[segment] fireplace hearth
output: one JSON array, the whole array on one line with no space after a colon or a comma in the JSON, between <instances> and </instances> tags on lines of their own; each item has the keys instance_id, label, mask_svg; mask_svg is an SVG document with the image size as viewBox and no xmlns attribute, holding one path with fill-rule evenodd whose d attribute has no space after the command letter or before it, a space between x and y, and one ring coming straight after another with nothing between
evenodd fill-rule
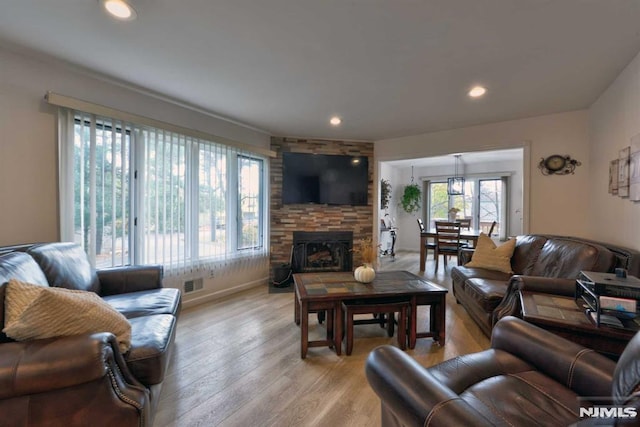
<instances>
[{"instance_id":1,"label":"fireplace hearth","mask_svg":"<svg viewBox=\"0 0 640 427\"><path fill-rule=\"evenodd\" d=\"M293 251L292 268L294 273L313 272L352 271L352 259L353 233L350 231L304 232L295 231L293 234Z\"/></svg>"}]
</instances>

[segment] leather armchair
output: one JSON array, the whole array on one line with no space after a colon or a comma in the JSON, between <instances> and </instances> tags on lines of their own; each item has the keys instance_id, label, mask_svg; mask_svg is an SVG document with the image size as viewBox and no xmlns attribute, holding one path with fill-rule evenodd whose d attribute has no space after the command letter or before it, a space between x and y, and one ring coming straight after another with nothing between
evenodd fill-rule
<instances>
[{"instance_id":1,"label":"leather armchair","mask_svg":"<svg viewBox=\"0 0 640 427\"><path fill-rule=\"evenodd\" d=\"M610 419L606 424L630 422L636 425L640 420L640 398L636 395L640 382L640 335L636 335L627 347L617 363L597 353L509 315L499 321L494 328L490 349L477 353L460 356L428 368L422 366L405 353L392 346L380 346L368 356L365 369L368 381L382 401L382 426L447 426L460 425L489 426L493 425L528 426L552 425L559 426L591 422L596 420L580 417L580 406L609 405L630 406L636 408L638 420Z\"/></svg>"}]
</instances>

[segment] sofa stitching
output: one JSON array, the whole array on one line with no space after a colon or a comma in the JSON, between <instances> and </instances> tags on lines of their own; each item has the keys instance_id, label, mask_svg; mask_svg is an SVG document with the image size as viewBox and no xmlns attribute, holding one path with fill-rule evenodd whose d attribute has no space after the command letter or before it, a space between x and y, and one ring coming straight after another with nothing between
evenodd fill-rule
<instances>
[{"instance_id":1,"label":"sofa stitching","mask_svg":"<svg viewBox=\"0 0 640 427\"><path fill-rule=\"evenodd\" d=\"M440 409L446 405L454 400L458 400L460 398L455 398L451 399L439 402L433 407L431 411L428 415L423 425L425 427L427 427L430 423L432 419Z\"/></svg>"},{"instance_id":2,"label":"sofa stitching","mask_svg":"<svg viewBox=\"0 0 640 427\"><path fill-rule=\"evenodd\" d=\"M454 398L439 402L433 408L427 417L423 425L425 427L429 426L432 420L435 416L437 412L447 404L451 403L454 401L459 400L464 402L464 400L459 397ZM488 405L485 402L478 398L491 412L510 426L514 427L514 425L512 424L500 414L496 412Z\"/></svg>"},{"instance_id":3,"label":"sofa stitching","mask_svg":"<svg viewBox=\"0 0 640 427\"><path fill-rule=\"evenodd\" d=\"M570 368L568 374L567 382L567 386L571 388L572 387L573 377L577 363L577 362L584 354L593 352L593 350L585 348L578 352L575 356L571 363Z\"/></svg>"},{"instance_id":4,"label":"sofa stitching","mask_svg":"<svg viewBox=\"0 0 640 427\"><path fill-rule=\"evenodd\" d=\"M517 379L525 383L545 396L566 410L570 413L575 415L577 418L578 414L574 411L568 407L545 391L536 385L522 377L518 375L514 374L508 374L508 375Z\"/></svg>"},{"instance_id":5,"label":"sofa stitching","mask_svg":"<svg viewBox=\"0 0 640 427\"><path fill-rule=\"evenodd\" d=\"M501 413L495 411L492 405L487 402L484 401L479 395L475 394L474 393L474 397L484 404L486 408L490 410L494 415L501 419L507 424L510 426L515 427L512 423L507 420Z\"/></svg>"}]
</instances>

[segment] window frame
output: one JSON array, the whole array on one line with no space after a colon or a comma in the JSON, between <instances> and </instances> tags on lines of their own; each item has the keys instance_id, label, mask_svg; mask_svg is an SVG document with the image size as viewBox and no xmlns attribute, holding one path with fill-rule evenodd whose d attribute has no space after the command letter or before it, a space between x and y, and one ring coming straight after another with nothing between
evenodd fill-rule
<instances>
[{"instance_id":1,"label":"window frame","mask_svg":"<svg viewBox=\"0 0 640 427\"><path fill-rule=\"evenodd\" d=\"M465 186L473 182L472 196L471 200L472 222L474 228L478 229L480 222L480 182L490 180L498 180L502 182L502 195L499 215L502 220L499 229L500 233L498 237L502 240L506 239L509 225L509 217L508 217L510 198L510 176L503 174L484 174L480 175L467 175ZM434 177L423 180L424 196L423 205L425 208L423 213L424 221L428 228L431 228L432 214L432 184L447 185L447 177ZM447 195L448 199L447 211L455 206L455 199L460 197L467 198L467 194L463 195Z\"/></svg>"},{"instance_id":2,"label":"window frame","mask_svg":"<svg viewBox=\"0 0 640 427\"><path fill-rule=\"evenodd\" d=\"M185 144L184 152L184 198L177 206L184 205L184 221L179 227L184 228L185 240L184 247L184 259L179 261L191 264L252 256L258 253L265 254L268 249L268 225L265 220L268 216L268 157L262 154L255 153L222 143L202 139L154 128L157 132L168 132L169 137L188 138L196 143ZM73 158L76 148L73 138L69 139L77 131L76 127L88 126L92 134L87 138L82 136L81 149L85 150L85 145L95 146L95 124L101 122L104 127L115 128L112 132L126 135L129 141L127 169L127 177L129 197L125 214L129 217L128 238L128 256L120 262L111 255L108 263L100 263L99 268L148 263L149 251L145 248L144 213L145 198L151 197L146 189L143 176L145 157L145 144L150 143L140 136L149 126L126 122L126 126L119 127L120 120L74 110L67 110L67 117L60 117L61 128L59 145L61 162L61 190L63 181L70 182L71 187L60 194L61 202L61 216L76 210L74 165ZM199 163L200 147L206 146L219 147L226 157L226 195L224 209L226 218L224 251L211 255L200 250L200 217L200 177L201 167ZM256 199L257 225L258 230L256 244L243 248L239 247L241 233L239 220L242 209L239 196L240 164L241 159L250 159L259 165ZM75 240L76 225L73 218L61 218L61 233L64 240ZM96 265L95 243L86 244L82 238L80 243L87 251L92 264ZM177 268L173 259L168 264L162 263L167 271ZM85 159L82 167L92 166L95 158ZM89 185L96 192L95 183L84 182L83 192ZM229 218L237 218L232 224ZM81 210L86 210L86 206L81 206ZM171 140L166 144L175 144Z\"/></svg>"}]
</instances>

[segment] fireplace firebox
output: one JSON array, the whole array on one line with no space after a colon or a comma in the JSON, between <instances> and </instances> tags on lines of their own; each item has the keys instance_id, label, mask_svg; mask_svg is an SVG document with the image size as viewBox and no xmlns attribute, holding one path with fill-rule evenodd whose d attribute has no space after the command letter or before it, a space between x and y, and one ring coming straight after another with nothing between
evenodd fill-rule
<instances>
[{"instance_id":1,"label":"fireplace firebox","mask_svg":"<svg viewBox=\"0 0 640 427\"><path fill-rule=\"evenodd\" d=\"M349 231L335 231L309 232L295 231L293 234L293 247L292 266L293 272L299 273L306 272L351 271L352 265L353 232Z\"/></svg>"}]
</instances>

